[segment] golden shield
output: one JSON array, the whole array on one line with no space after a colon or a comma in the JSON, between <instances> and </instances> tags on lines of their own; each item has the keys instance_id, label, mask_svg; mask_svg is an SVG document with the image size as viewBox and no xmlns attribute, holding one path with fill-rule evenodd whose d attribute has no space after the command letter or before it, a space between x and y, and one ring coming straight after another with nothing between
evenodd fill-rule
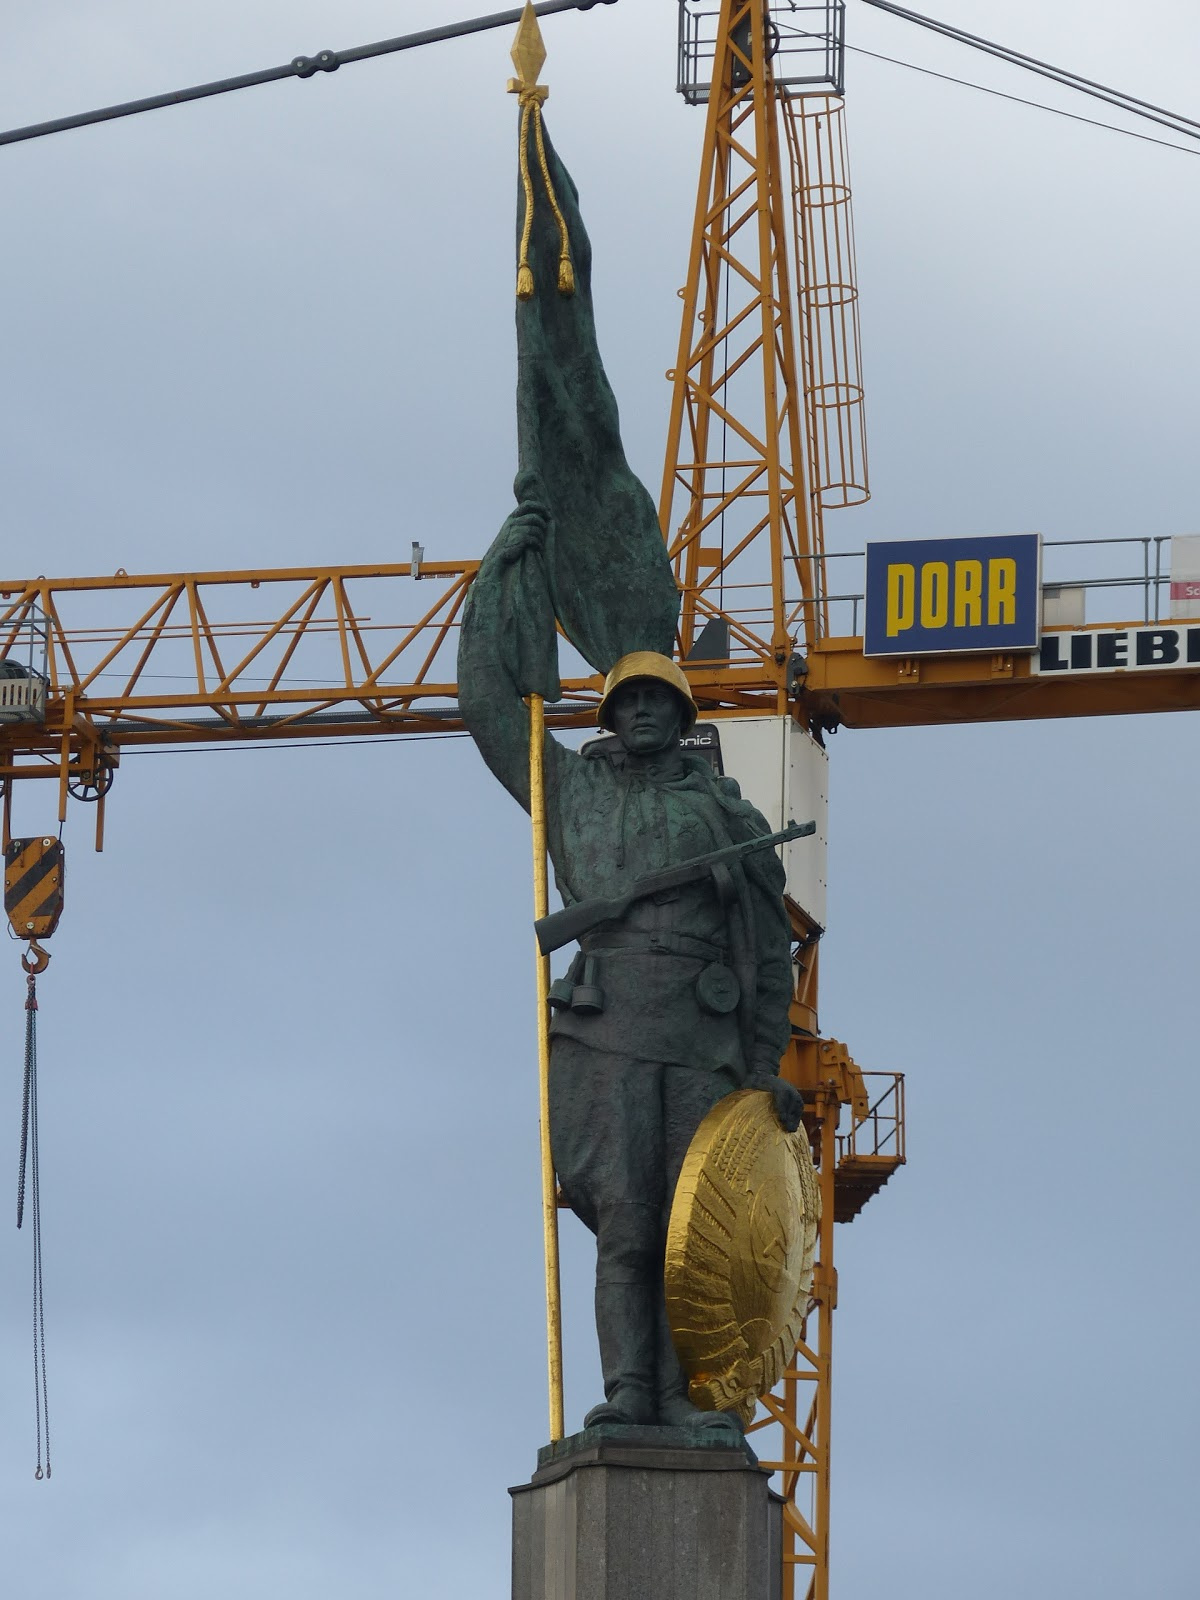
<instances>
[{"instance_id":1,"label":"golden shield","mask_svg":"<svg viewBox=\"0 0 1200 1600\"><path fill-rule=\"evenodd\" d=\"M805 1132L784 1133L775 1115L771 1095L765 1090L742 1090L724 1098L708 1112L691 1142L674 1195L667 1236L665 1267L666 1304L673 1338L689 1382L689 1398L703 1410L732 1410L747 1424L753 1417L756 1399L776 1385L797 1348L807 1310L820 1217L820 1192Z\"/></svg>"}]
</instances>

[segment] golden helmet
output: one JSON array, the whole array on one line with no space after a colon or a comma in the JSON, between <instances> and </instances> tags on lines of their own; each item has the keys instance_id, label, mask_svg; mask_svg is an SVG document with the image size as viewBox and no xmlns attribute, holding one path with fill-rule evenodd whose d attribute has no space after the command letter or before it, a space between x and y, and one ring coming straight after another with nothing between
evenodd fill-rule
<instances>
[{"instance_id":1,"label":"golden helmet","mask_svg":"<svg viewBox=\"0 0 1200 1600\"><path fill-rule=\"evenodd\" d=\"M695 723L698 713L686 675L678 665L668 657L653 651L635 651L621 657L606 677L603 696L598 709L597 720L601 727L612 732L609 715L612 698L619 687L633 680L650 679L662 682L671 688L684 702L684 714L681 732L687 734Z\"/></svg>"}]
</instances>

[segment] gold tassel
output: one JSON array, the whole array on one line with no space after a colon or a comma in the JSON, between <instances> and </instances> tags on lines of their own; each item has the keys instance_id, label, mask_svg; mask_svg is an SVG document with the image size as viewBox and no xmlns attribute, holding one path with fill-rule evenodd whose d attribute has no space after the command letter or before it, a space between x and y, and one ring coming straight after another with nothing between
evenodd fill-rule
<instances>
[{"instance_id":1,"label":"gold tassel","mask_svg":"<svg viewBox=\"0 0 1200 1600\"><path fill-rule=\"evenodd\" d=\"M517 298L524 301L534 296L534 279L529 263L529 248L532 230L534 197L532 180L529 170L527 144L528 130L531 114L537 114L537 101L523 97L521 103L521 116L519 136L519 156L520 174L524 199L524 216L519 251L519 265L517 281Z\"/></svg>"},{"instance_id":2,"label":"gold tassel","mask_svg":"<svg viewBox=\"0 0 1200 1600\"><path fill-rule=\"evenodd\" d=\"M519 139L520 174L524 200L524 216L518 256L517 296L522 302L531 299L536 291L529 259L529 251L533 221L534 193L529 165L528 144L529 129L532 122L539 163L548 199L559 230L560 246L557 286L560 294L567 296L575 294L576 284L570 253L568 228L554 190L544 145L540 99L537 91L527 91L521 95L521 117Z\"/></svg>"},{"instance_id":3,"label":"gold tassel","mask_svg":"<svg viewBox=\"0 0 1200 1600\"><path fill-rule=\"evenodd\" d=\"M540 105L534 105L534 130L540 167L551 208L558 226L560 237L560 252L558 282L558 291L565 296L575 294L575 281L570 255L568 228L553 187L543 137Z\"/></svg>"}]
</instances>

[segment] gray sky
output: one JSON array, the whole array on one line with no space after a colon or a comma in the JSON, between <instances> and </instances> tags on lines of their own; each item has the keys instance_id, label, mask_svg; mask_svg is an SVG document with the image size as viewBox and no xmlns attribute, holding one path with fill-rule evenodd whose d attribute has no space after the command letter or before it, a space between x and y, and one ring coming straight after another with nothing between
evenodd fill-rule
<instances>
[{"instance_id":1,"label":"gray sky","mask_svg":"<svg viewBox=\"0 0 1200 1600\"><path fill-rule=\"evenodd\" d=\"M508 1485L528 1477L546 1430L526 823L464 741L129 757L110 800L107 851L96 858L80 808L68 818L69 903L41 991L43 1166L54 1480L33 1483L27 1236L0 1232L0 1568L29 1600L191 1600L258 1595L504 1599L508 1595ZM840 735L832 742L831 925L822 955L822 1024L866 1066L907 1072L910 1165L839 1239L833 1555L837 1599L1194 1596L1195 1166L1195 720L1177 717ZM404 558L414 537L436 558L481 554L511 503L513 122L506 37L496 34L2 151L6 568L15 576ZM828 520L831 547L859 548L865 538L1040 530L1049 538L1194 532L1196 160L854 56L847 71L874 501ZM547 25L550 128L578 183L595 248L599 332L636 466L656 488L703 119L674 96L674 7L627 0ZM385 36L470 12L464 3L44 3L6 16L0 97L6 127ZM941 0L947 19L1194 114L1200 31L1194 7L1168 2L1140 30L1116 1ZM853 3L851 42L1091 114L1093 108ZM586 1240L566 1219L568 1425L596 1398ZM14 950L0 977L15 1169L23 983ZM44 827L49 797L18 796L17 830Z\"/></svg>"}]
</instances>

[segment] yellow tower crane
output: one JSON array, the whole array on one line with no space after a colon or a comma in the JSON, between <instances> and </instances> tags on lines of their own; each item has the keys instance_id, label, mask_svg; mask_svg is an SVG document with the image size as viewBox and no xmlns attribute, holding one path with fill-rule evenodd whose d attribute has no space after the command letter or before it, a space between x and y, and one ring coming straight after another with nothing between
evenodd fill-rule
<instances>
[{"instance_id":1,"label":"yellow tower crane","mask_svg":"<svg viewBox=\"0 0 1200 1600\"><path fill-rule=\"evenodd\" d=\"M901 578L891 653L868 653L871 578L831 581L822 532L825 511L864 500L867 488L849 180L841 98L841 5L792 6L774 16L768 0L682 0L678 88L706 119L671 398L659 512L683 599L678 653L705 716L719 726L774 719L818 749L829 730L1197 708L1200 704L1200 631L1170 618L1171 568L1161 541L1144 540L1135 615L1083 625L1084 582L1040 586L1041 650L986 647L943 654L899 649L907 623ZM124 752L148 746L232 744L443 732L459 729L453 666L459 622L476 561L428 561L417 543L400 563L16 580L0 582L0 748L5 850L26 887L43 845L11 836L13 787L36 778L53 786L49 813L64 821L69 797L96 803L96 848L102 847L105 800ZM765 1400L756 1428L774 1429L785 1508L784 1596L829 1596L831 1365L835 1223L851 1221L905 1160L904 1081L897 1072L867 1073L819 1024L816 971L822 925L810 905L792 902L796 982L786 1074L805 1095L824 1208L808 1328L782 1386ZM601 687L596 677L575 676L545 716L555 729L590 727ZM929 578L929 615L952 605L950 568ZM17 936L48 934L12 902ZM968 573L962 590L967 621L974 593ZM44 848L50 866L59 842L47 832ZM912 569L914 618L923 579Z\"/></svg>"}]
</instances>

